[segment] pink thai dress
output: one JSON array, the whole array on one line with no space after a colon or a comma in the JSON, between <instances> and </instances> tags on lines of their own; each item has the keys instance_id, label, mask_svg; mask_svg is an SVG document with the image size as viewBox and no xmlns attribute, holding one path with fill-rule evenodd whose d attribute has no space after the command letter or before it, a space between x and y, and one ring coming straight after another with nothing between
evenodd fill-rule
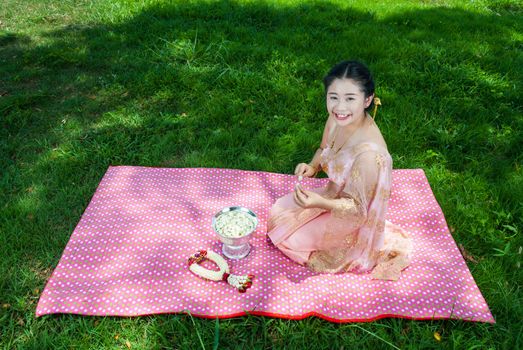
<instances>
[{"instance_id":1,"label":"pink thai dress","mask_svg":"<svg viewBox=\"0 0 523 350\"><path fill-rule=\"evenodd\" d=\"M391 188L392 159L386 149L374 143L366 142L336 152L328 146L321 152L321 167L329 177L329 184L325 187L311 190L327 198L339 200L337 206L331 210L316 208L303 209L295 203L292 192L278 199L271 209L268 222L268 235L275 246L291 259L318 272L371 272L374 279L397 280L411 261L412 243L406 231L400 227L385 220Z\"/></svg>"}]
</instances>

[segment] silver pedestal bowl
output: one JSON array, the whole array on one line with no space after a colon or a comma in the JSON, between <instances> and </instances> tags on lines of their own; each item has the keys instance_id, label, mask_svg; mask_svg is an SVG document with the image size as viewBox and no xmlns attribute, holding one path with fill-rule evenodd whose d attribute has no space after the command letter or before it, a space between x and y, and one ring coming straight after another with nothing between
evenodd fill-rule
<instances>
[{"instance_id":1,"label":"silver pedestal bowl","mask_svg":"<svg viewBox=\"0 0 523 350\"><path fill-rule=\"evenodd\" d=\"M222 251L225 256L231 259L242 259L250 253L251 248L249 241L252 234L255 230L258 223L258 217L250 209L239 206L234 206L230 207L226 207L213 216L212 221L212 227L219 239L223 244ZM236 212L240 212L240 218L244 214L246 220L251 220L250 225L252 229L241 233L241 235L237 236L226 235L225 233L220 231L219 227L217 227L217 222L224 219L223 215L229 215Z\"/></svg>"}]
</instances>

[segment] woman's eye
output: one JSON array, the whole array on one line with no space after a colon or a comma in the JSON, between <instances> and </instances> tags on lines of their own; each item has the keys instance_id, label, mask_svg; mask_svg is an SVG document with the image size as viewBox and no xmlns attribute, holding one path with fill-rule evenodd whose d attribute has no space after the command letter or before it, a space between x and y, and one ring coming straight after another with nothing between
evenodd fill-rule
<instances>
[{"instance_id":1,"label":"woman's eye","mask_svg":"<svg viewBox=\"0 0 523 350\"><path fill-rule=\"evenodd\" d=\"M330 100L334 101L337 100L337 97L333 96L332 97L331 95Z\"/></svg>"},{"instance_id":2,"label":"woman's eye","mask_svg":"<svg viewBox=\"0 0 523 350\"><path fill-rule=\"evenodd\" d=\"M355 99L353 98L347 98L346 101L352 101Z\"/></svg>"}]
</instances>

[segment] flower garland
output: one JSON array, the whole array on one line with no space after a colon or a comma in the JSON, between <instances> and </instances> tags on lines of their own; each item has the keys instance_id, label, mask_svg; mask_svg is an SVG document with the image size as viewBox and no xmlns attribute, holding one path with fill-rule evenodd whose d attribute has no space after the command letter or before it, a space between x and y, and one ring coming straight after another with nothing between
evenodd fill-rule
<instances>
[{"instance_id":1,"label":"flower garland","mask_svg":"<svg viewBox=\"0 0 523 350\"><path fill-rule=\"evenodd\" d=\"M250 274L248 275L236 275L230 274L229 266L223 257L212 251L202 250L190 256L188 260L189 270L200 277L214 281L227 281L232 286L238 289L239 293L243 293L252 286L252 281L255 276ZM215 271L207 269L199 265L203 260L208 260L214 262L219 267L219 271Z\"/></svg>"}]
</instances>

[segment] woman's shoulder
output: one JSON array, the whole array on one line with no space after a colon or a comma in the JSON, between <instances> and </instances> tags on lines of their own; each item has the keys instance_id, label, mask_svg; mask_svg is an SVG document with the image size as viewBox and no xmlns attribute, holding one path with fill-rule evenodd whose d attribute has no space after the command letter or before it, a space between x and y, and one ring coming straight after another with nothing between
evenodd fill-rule
<instances>
[{"instance_id":1,"label":"woman's shoulder","mask_svg":"<svg viewBox=\"0 0 523 350\"><path fill-rule=\"evenodd\" d=\"M356 145L351 149L352 156L355 161L362 162L366 162L370 160L381 159L386 162L392 159L386 147L376 143L370 142L363 142Z\"/></svg>"},{"instance_id":2,"label":"woman's shoulder","mask_svg":"<svg viewBox=\"0 0 523 350\"><path fill-rule=\"evenodd\" d=\"M374 165L378 167L383 169L388 168L392 166L392 159L388 151L386 143L383 141L370 139L362 141L355 145L351 150L352 156L355 162L361 165L364 164L368 166Z\"/></svg>"},{"instance_id":3,"label":"woman's shoulder","mask_svg":"<svg viewBox=\"0 0 523 350\"><path fill-rule=\"evenodd\" d=\"M381 133L378 127L372 119L371 119L367 128L360 134L358 139L354 143L354 150L360 152L382 152L388 154L388 150L386 142Z\"/></svg>"},{"instance_id":4,"label":"woman's shoulder","mask_svg":"<svg viewBox=\"0 0 523 350\"><path fill-rule=\"evenodd\" d=\"M386 143L382 137L371 137L369 134L367 137L360 139L356 140L350 148L352 154L357 155L365 153L380 153L385 155L389 155L388 149Z\"/></svg>"}]
</instances>

